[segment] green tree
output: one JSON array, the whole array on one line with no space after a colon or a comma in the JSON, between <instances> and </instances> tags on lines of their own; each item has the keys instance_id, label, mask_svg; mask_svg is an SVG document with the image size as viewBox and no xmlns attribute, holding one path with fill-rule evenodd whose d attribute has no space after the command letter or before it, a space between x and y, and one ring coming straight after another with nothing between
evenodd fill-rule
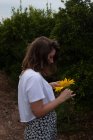
<instances>
[{"instance_id":1,"label":"green tree","mask_svg":"<svg viewBox=\"0 0 93 140\"><path fill-rule=\"evenodd\" d=\"M28 43L32 41L35 38L39 36L49 36L51 31L53 27L55 22L53 16L53 14L50 9L49 10L47 6L47 11L36 9L35 9L32 7L26 8L22 13L22 7L18 8L20 9L15 10L15 8L12 9L12 15L10 19L8 18L4 20L3 21L0 25L0 64L1 62L0 68L5 70L9 75L15 79L18 79L18 76L21 70L21 64L26 48Z\"/></svg>"},{"instance_id":2,"label":"green tree","mask_svg":"<svg viewBox=\"0 0 93 140\"><path fill-rule=\"evenodd\" d=\"M58 63L59 71L59 78L70 77L75 79L76 83L76 91L78 95L79 93L79 98L85 96L87 100L88 99L87 97L93 96L92 88L93 78L93 65L92 67L93 59L93 41L92 43L93 37L93 3L89 1L75 0L70 0L65 2L65 8L60 8L60 10L55 16L56 23L54 28L52 32L51 33L51 37L55 38L59 41L60 45L60 51Z\"/></svg>"}]
</instances>

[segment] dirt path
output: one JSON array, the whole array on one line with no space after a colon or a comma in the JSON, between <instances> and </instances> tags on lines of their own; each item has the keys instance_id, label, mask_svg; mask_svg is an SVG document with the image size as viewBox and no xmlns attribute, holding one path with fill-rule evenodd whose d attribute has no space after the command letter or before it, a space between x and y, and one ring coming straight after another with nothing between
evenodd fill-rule
<instances>
[{"instance_id":1,"label":"dirt path","mask_svg":"<svg viewBox=\"0 0 93 140\"><path fill-rule=\"evenodd\" d=\"M18 109L16 100L15 99L16 96L15 95L16 93L9 84L9 79L4 73L0 72L0 140L23 140L23 132L24 126L21 125L19 121Z\"/></svg>"},{"instance_id":2,"label":"dirt path","mask_svg":"<svg viewBox=\"0 0 93 140\"><path fill-rule=\"evenodd\" d=\"M13 90L10 83L9 85L10 81L9 83L9 78L5 75L6 74L0 71L0 140L23 140L23 136L24 126L19 122L19 118L17 102L15 98L17 93L17 92L14 91L14 88ZM93 140L93 136L92 131L86 132L88 131L84 132L80 131L81 132L78 132L74 134L72 133L59 135L59 136L58 140Z\"/></svg>"}]
</instances>

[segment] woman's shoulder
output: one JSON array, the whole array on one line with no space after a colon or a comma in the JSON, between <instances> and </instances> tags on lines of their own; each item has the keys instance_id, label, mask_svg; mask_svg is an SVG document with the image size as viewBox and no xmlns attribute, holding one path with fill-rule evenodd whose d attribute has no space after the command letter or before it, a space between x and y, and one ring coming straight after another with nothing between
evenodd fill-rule
<instances>
[{"instance_id":1,"label":"woman's shoulder","mask_svg":"<svg viewBox=\"0 0 93 140\"><path fill-rule=\"evenodd\" d=\"M22 76L23 77L27 79L31 78L36 79L40 79L41 77L40 73L35 71L31 69L26 69L28 70L25 70Z\"/></svg>"}]
</instances>

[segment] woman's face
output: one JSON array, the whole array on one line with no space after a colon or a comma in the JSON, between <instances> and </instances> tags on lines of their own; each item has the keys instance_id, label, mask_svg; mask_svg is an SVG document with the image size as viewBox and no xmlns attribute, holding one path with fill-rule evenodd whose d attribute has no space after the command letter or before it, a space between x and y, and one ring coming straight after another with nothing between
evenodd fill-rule
<instances>
[{"instance_id":1,"label":"woman's face","mask_svg":"<svg viewBox=\"0 0 93 140\"><path fill-rule=\"evenodd\" d=\"M54 62L54 57L56 53L56 51L57 50L53 49L52 50L48 55L48 60L49 64L53 64Z\"/></svg>"}]
</instances>

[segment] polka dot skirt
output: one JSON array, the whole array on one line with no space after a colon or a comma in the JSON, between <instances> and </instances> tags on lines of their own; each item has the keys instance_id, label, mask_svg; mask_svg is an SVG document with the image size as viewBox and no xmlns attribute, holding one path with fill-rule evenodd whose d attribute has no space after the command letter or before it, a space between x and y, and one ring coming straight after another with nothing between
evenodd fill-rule
<instances>
[{"instance_id":1,"label":"polka dot skirt","mask_svg":"<svg viewBox=\"0 0 93 140\"><path fill-rule=\"evenodd\" d=\"M37 118L27 123L24 133L24 139L27 140L56 140L57 138L57 132L56 121L57 119L55 111L54 111L52 112L51 112L43 117L39 118Z\"/></svg>"}]
</instances>

